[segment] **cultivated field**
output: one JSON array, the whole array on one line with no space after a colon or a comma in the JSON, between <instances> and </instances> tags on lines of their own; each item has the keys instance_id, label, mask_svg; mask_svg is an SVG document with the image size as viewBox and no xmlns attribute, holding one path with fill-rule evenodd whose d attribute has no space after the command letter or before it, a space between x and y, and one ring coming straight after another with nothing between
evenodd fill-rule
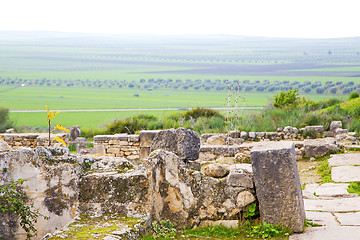
<instances>
[{"instance_id":1,"label":"cultivated field","mask_svg":"<svg viewBox=\"0 0 360 240\"><path fill-rule=\"evenodd\" d=\"M239 99L238 106L265 106L277 91L297 88L302 95L317 99L321 99L345 95L352 91L360 89L360 38L332 39L284 39L253 37L211 36L121 36L32 32L0 32L0 106L15 110L44 110L46 104L52 109L109 109L118 108L133 109L156 108L227 107L227 98L230 92L233 106L235 98ZM112 119L128 116L135 112L82 112L80 113L62 113L66 125L98 126ZM43 125L40 113L11 113L11 118L16 120L18 125L28 124L32 126ZM164 114L156 110L155 115Z\"/></svg>"}]
</instances>

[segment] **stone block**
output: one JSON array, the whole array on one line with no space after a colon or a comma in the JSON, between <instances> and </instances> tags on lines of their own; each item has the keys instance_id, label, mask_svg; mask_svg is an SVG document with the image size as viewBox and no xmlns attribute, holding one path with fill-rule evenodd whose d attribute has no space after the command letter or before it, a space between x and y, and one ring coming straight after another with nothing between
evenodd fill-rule
<instances>
[{"instance_id":1,"label":"stone block","mask_svg":"<svg viewBox=\"0 0 360 240\"><path fill-rule=\"evenodd\" d=\"M109 141L109 140L111 137L111 135L97 135L95 136L94 136L93 140L95 141L93 142L105 141Z\"/></svg>"},{"instance_id":2,"label":"stone block","mask_svg":"<svg viewBox=\"0 0 360 240\"><path fill-rule=\"evenodd\" d=\"M306 131L313 131L319 133L325 132L324 131L324 127L320 125L316 125L318 126L307 126L303 129Z\"/></svg>"},{"instance_id":3,"label":"stone block","mask_svg":"<svg viewBox=\"0 0 360 240\"><path fill-rule=\"evenodd\" d=\"M152 143L153 138L157 135L156 134L160 132L160 130L143 130L139 132L140 147L143 148L143 147L148 148L150 148Z\"/></svg>"},{"instance_id":4,"label":"stone block","mask_svg":"<svg viewBox=\"0 0 360 240\"><path fill-rule=\"evenodd\" d=\"M108 148L107 151L108 154L116 154L120 153L120 149L118 148Z\"/></svg>"},{"instance_id":5,"label":"stone block","mask_svg":"<svg viewBox=\"0 0 360 240\"><path fill-rule=\"evenodd\" d=\"M336 146L335 141L332 137L327 139L312 139L304 140L304 148L305 156L308 157L321 157L329 155L334 152L338 152L338 147Z\"/></svg>"},{"instance_id":6,"label":"stone block","mask_svg":"<svg viewBox=\"0 0 360 240\"><path fill-rule=\"evenodd\" d=\"M131 142L139 142L140 140L139 135L128 135L128 141Z\"/></svg>"},{"instance_id":7,"label":"stone block","mask_svg":"<svg viewBox=\"0 0 360 240\"><path fill-rule=\"evenodd\" d=\"M253 179L247 174L242 170L238 169L240 170L231 171L227 178L227 184L231 186L236 187L253 188L254 186Z\"/></svg>"},{"instance_id":8,"label":"stone block","mask_svg":"<svg viewBox=\"0 0 360 240\"><path fill-rule=\"evenodd\" d=\"M95 144L94 147L94 154L103 155L107 154L106 153L106 150L104 145L99 145Z\"/></svg>"},{"instance_id":9,"label":"stone block","mask_svg":"<svg viewBox=\"0 0 360 240\"><path fill-rule=\"evenodd\" d=\"M204 169L204 174L211 177L218 178L222 178L229 174L229 170L220 165L214 164L208 164Z\"/></svg>"},{"instance_id":10,"label":"stone block","mask_svg":"<svg viewBox=\"0 0 360 240\"><path fill-rule=\"evenodd\" d=\"M230 137L233 138L240 138L240 131L238 130L233 130L235 131L230 131L229 134Z\"/></svg>"},{"instance_id":11,"label":"stone block","mask_svg":"<svg viewBox=\"0 0 360 240\"><path fill-rule=\"evenodd\" d=\"M338 135L344 134L348 134L348 129L337 128L335 131L335 134Z\"/></svg>"},{"instance_id":12,"label":"stone block","mask_svg":"<svg viewBox=\"0 0 360 240\"><path fill-rule=\"evenodd\" d=\"M142 160L148 157L150 153L150 147L141 147L140 150L140 159Z\"/></svg>"},{"instance_id":13,"label":"stone block","mask_svg":"<svg viewBox=\"0 0 360 240\"><path fill-rule=\"evenodd\" d=\"M335 132L337 128L338 129L341 129L342 127L342 122L340 121L332 121L330 125L330 131Z\"/></svg>"},{"instance_id":14,"label":"stone block","mask_svg":"<svg viewBox=\"0 0 360 240\"><path fill-rule=\"evenodd\" d=\"M241 138L246 140L248 137L248 136L247 132L243 131L241 131L240 136Z\"/></svg>"},{"instance_id":15,"label":"stone block","mask_svg":"<svg viewBox=\"0 0 360 240\"><path fill-rule=\"evenodd\" d=\"M155 137L152 142L151 148L151 152L160 149L172 152L178 156L182 160L195 160L199 158L200 144L200 138L198 134L192 130L184 128L179 128L177 129L173 129L163 130L157 133Z\"/></svg>"},{"instance_id":16,"label":"stone block","mask_svg":"<svg viewBox=\"0 0 360 240\"><path fill-rule=\"evenodd\" d=\"M256 137L256 133L254 132L249 132L248 137L251 139L255 139Z\"/></svg>"},{"instance_id":17,"label":"stone block","mask_svg":"<svg viewBox=\"0 0 360 240\"><path fill-rule=\"evenodd\" d=\"M280 224L286 226L294 232L302 232L305 218L305 213L301 187L295 156L295 148L293 142L269 142L254 147L251 152L251 159L257 196L259 203L261 221L276 225Z\"/></svg>"},{"instance_id":18,"label":"stone block","mask_svg":"<svg viewBox=\"0 0 360 240\"><path fill-rule=\"evenodd\" d=\"M237 197L236 203L239 208L242 208L256 201L256 199L254 195L250 192L245 190L245 191L240 192Z\"/></svg>"}]
</instances>

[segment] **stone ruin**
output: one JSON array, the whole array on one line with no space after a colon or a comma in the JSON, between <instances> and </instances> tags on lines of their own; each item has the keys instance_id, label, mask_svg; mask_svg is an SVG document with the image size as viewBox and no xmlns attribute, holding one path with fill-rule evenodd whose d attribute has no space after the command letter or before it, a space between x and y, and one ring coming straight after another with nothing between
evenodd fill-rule
<instances>
[{"instance_id":1,"label":"stone ruin","mask_svg":"<svg viewBox=\"0 0 360 240\"><path fill-rule=\"evenodd\" d=\"M168 219L177 224L178 228L222 224L228 226L236 226L243 218L243 213L253 201L259 205L261 220L269 223L286 225L295 232L301 232L304 220L301 190L295 161L301 152L301 156L309 157L328 154L346 145L348 135L335 135L342 128L338 125L333 132L336 137L321 139L310 139L303 141L276 142L263 140L259 142L244 142L240 140L242 133L232 133L234 145L212 145L203 143L211 137L203 136L199 137L195 132L183 128L160 131L143 131L138 135L95 136L99 144L93 144L103 154L89 155L71 154L67 149L54 147L46 148L39 146L29 148L9 146L6 141L0 140L0 177L1 184L6 184L12 179L26 178L23 189L30 197L42 215L49 216L49 220L39 219L35 226L39 230L37 239L50 234L70 239L68 231L83 216L92 216L96 218L120 215L139 219L136 229L118 230L106 234L108 239L123 237L136 238L145 231L152 221ZM13 216L1 215L0 236L4 235L11 239L24 239L24 233L14 221L9 221ZM219 164L217 159L226 157L236 158L238 154L243 154L242 158L251 159L251 163ZM125 223L121 223L118 229L123 229Z\"/></svg>"}]
</instances>

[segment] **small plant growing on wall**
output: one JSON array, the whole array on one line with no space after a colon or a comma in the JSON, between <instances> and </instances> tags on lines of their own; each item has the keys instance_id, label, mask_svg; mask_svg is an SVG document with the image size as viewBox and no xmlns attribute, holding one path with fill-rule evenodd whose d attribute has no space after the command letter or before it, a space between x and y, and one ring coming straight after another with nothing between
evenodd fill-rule
<instances>
[{"instance_id":1,"label":"small plant growing on wall","mask_svg":"<svg viewBox=\"0 0 360 240\"><path fill-rule=\"evenodd\" d=\"M47 111L48 129L48 145L50 148L51 144L51 133L52 131L57 130L61 130L69 132L71 131L67 128L60 125L55 125L54 129L51 131L51 122L56 115L60 113L59 111L58 111L54 113L54 111L49 111L49 107L47 105L46 107ZM63 140L65 139L58 136L57 136L52 140L64 144L62 145L67 146L67 143Z\"/></svg>"},{"instance_id":2,"label":"small plant growing on wall","mask_svg":"<svg viewBox=\"0 0 360 240\"><path fill-rule=\"evenodd\" d=\"M25 180L23 179L19 179L16 181L12 179L10 185L0 185L0 210L3 214L7 213L16 213L19 218L19 222L21 227L25 230L27 237L26 239L29 239L36 234L37 231L34 226L34 223L36 223L39 216L41 215L38 210L34 210L32 203L29 203L29 199L27 195L21 191L20 187ZM48 217L44 217L44 219L48 219Z\"/></svg>"}]
</instances>

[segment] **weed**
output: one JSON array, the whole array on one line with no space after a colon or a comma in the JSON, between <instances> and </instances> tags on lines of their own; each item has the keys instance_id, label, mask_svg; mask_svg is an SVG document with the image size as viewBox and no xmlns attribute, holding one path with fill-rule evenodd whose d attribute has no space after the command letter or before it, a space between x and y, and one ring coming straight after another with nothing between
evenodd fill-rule
<instances>
[{"instance_id":1,"label":"weed","mask_svg":"<svg viewBox=\"0 0 360 240\"><path fill-rule=\"evenodd\" d=\"M319 166L318 171L321 177L321 182L323 183L327 183L334 182L331 178L331 168L328 163L328 161L329 157L326 157L321 163L320 168Z\"/></svg>"},{"instance_id":2,"label":"weed","mask_svg":"<svg viewBox=\"0 0 360 240\"><path fill-rule=\"evenodd\" d=\"M37 231L35 228L34 223L36 223L38 218L40 215L38 209L34 210L33 207L34 207L32 203L29 203L29 199L27 195L21 191L21 186L25 180L23 179L19 179L15 182L12 178L11 184L7 185L0 185L0 210L4 213L8 212L15 213L19 216L20 220L20 225L26 233L27 238L25 239L29 239L33 236L36 235ZM48 219L46 216L44 219Z\"/></svg>"},{"instance_id":3,"label":"weed","mask_svg":"<svg viewBox=\"0 0 360 240\"><path fill-rule=\"evenodd\" d=\"M152 223L152 225L154 233L155 238L159 238L159 237L167 239L168 238L175 237L177 232L175 228L177 226L173 224L169 221L171 220L161 220L159 223L155 222Z\"/></svg>"},{"instance_id":4,"label":"weed","mask_svg":"<svg viewBox=\"0 0 360 240\"><path fill-rule=\"evenodd\" d=\"M283 226L269 224L265 222L254 226L251 226L250 230L247 232L251 237L267 239L268 238L278 237L287 236L291 234L291 231Z\"/></svg>"},{"instance_id":5,"label":"weed","mask_svg":"<svg viewBox=\"0 0 360 240\"><path fill-rule=\"evenodd\" d=\"M256 203L253 203L249 205L248 210L243 212L243 216L245 219L254 217L259 215L259 209L257 207Z\"/></svg>"},{"instance_id":6,"label":"weed","mask_svg":"<svg viewBox=\"0 0 360 240\"><path fill-rule=\"evenodd\" d=\"M350 182L349 187L347 189L348 192L351 193L355 193L360 196L360 182Z\"/></svg>"}]
</instances>

